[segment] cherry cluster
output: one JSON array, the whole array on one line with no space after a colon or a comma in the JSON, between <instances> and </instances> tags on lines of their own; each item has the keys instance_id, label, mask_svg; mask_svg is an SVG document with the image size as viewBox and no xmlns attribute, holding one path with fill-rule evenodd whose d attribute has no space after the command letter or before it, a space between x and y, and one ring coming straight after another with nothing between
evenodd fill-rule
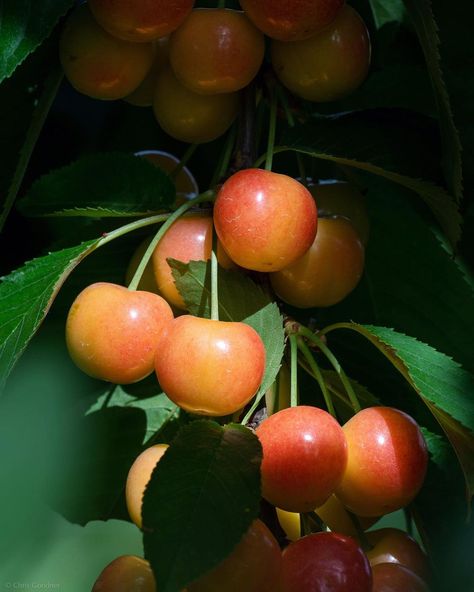
<instances>
[{"instance_id":1,"label":"cherry cluster","mask_svg":"<svg viewBox=\"0 0 474 592\"><path fill-rule=\"evenodd\" d=\"M279 0L241 0L242 11L223 8L193 8L194 0L169 1L165 0L89 0L70 14L63 31L60 46L61 61L67 78L78 91L94 98L108 100L123 99L137 106L153 106L156 118L163 130L174 138L191 143L208 142L220 136L230 127L238 113L240 92L252 82L260 70L265 56L265 34L269 39L269 56L275 74L282 84L295 95L306 100L321 102L339 99L356 89L366 77L370 61L370 43L366 26L356 11L341 0L306 0L302 2L290 2Z\"/></svg>"}]
</instances>

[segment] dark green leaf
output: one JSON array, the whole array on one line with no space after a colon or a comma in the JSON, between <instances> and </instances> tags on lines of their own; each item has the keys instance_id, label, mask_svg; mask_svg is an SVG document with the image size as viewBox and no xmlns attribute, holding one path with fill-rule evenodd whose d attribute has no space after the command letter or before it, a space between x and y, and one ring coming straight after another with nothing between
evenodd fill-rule
<instances>
[{"instance_id":1,"label":"dark green leaf","mask_svg":"<svg viewBox=\"0 0 474 592\"><path fill-rule=\"evenodd\" d=\"M0 2L0 82L11 74L15 69L30 53L34 51L43 40L49 35L61 16L63 16L73 4L73 0L19 0L9 1Z\"/></svg>"},{"instance_id":2,"label":"dark green leaf","mask_svg":"<svg viewBox=\"0 0 474 592\"><path fill-rule=\"evenodd\" d=\"M115 216L141 216L169 208L175 199L175 188L169 176L146 160L126 153L111 153L87 156L70 165L47 174L34 183L27 195L18 204L20 211L27 216L51 216L51 215L104 217Z\"/></svg>"},{"instance_id":3,"label":"dark green leaf","mask_svg":"<svg viewBox=\"0 0 474 592\"><path fill-rule=\"evenodd\" d=\"M239 425L219 426L216 422L200 420L193 422L182 429L158 464L146 489L143 504L144 544L145 556L151 563L160 592L179 592L187 584L222 561L232 550L258 514L260 501L260 477L261 447L257 437L249 430Z\"/></svg>"},{"instance_id":4,"label":"dark green leaf","mask_svg":"<svg viewBox=\"0 0 474 592\"><path fill-rule=\"evenodd\" d=\"M372 9L373 18L377 28L381 28L385 24L393 22L399 22L403 21L405 14L405 8L403 0L370 0L370 4Z\"/></svg>"}]
</instances>

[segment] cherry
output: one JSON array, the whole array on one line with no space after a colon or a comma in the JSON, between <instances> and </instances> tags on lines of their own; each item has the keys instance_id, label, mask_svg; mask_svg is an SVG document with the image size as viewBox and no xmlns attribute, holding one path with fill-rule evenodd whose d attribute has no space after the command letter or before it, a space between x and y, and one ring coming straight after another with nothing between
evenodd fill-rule
<instances>
[{"instance_id":1,"label":"cherry","mask_svg":"<svg viewBox=\"0 0 474 592\"><path fill-rule=\"evenodd\" d=\"M106 32L97 24L91 14L87 4L82 4L73 11L67 20L61 36L59 47L61 63L67 78L74 88L80 92L96 99L110 100L123 98L133 92L144 79L153 64L153 48L151 44L137 44L117 39Z\"/></svg>"},{"instance_id":2,"label":"cherry","mask_svg":"<svg viewBox=\"0 0 474 592\"><path fill-rule=\"evenodd\" d=\"M233 261L243 267L258 271L276 271L286 267L303 255L313 242L316 233L317 221L317 209L313 198L310 193L302 184L288 176L260 169L245 169L234 174L224 183L219 192L214 206L214 222L217 234L224 248Z\"/></svg>"},{"instance_id":3,"label":"cherry","mask_svg":"<svg viewBox=\"0 0 474 592\"><path fill-rule=\"evenodd\" d=\"M311 511L325 502L334 491L342 477L347 461L347 446L343 431L337 421L327 412L319 408L307 406L299 406L281 410L264 420L257 429L256 433L262 445L263 457L261 468L262 482L262 494L269 502L282 509L294 512L304 512Z\"/></svg>"},{"instance_id":4,"label":"cherry","mask_svg":"<svg viewBox=\"0 0 474 592\"><path fill-rule=\"evenodd\" d=\"M281 552L275 537L262 521L255 520L234 550L223 562L188 586L189 592L256 592L278 592L281 564Z\"/></svg>"},{"instance_id":5,"label":"cherry","mask_svg":"<svg viewBox=\"0 0 474 592\"><path fill-rule=\"evenodd\" d=\"M293 41L307 38L326 26L333 20L343 4L345 0L299 0L295 2L289 2L285 0L239 0L241 6L256 26L271 38L283 41Z\"/></svg>"},{"instance_id":6,"label":"cherry","mask_svg":"<svg viewBox=\"0 0 474 592\"><path fill-rule=\"evenodd\" d=\"M169 60L169 37L164 37L153 42L154 58L153 63L145 78L135 90L129 95L123 98L125 101L135 106L142 107L147 107L152 106L156 81L159 72L165 68Z\"/></svg>"},{"instance_id":7,"label":"cherry","mask_svg":"<svg viewBox=\"0 0 474 592\"><path fill-rule=\"evenodd\" d=\"M156 592L155 580L149 563L139 557L131 555L124 555L118 557L106 566L99 576L92 588L92 592Z\"/></svg>"},{"instance_id":8,"label":"cherry","mask_svg":"<svg viewBox=\"0 0 474 592\"><path fill-rule=\"evenodd\" d=\"M278 78L292 93L306 100L321 102L338 100L353 92L366 78L370 62L370 42L366 25L356 11L348 5L344 5L336 16L335 20L324 29L306 40L290 42L272 41L271 56L273 67Z\"/></svg>"},{"instance_id":9,"label":"cherry","mask_svg":"<svg viewBox=\"0 0 474 592\"><path fill-rule=\"evenodd\" d=\"M427 467L428 456L426 444L417 423L407 413L388 407L372 407L360 411L342 427L348 443L348 461L343 477L336 491L338 498L355 513L362 516L377 516L392 512L405 506L413 500L423 483Z\"/></svg>"},{"instance_id":10,"label":"cherry","mask_svg":"<svg viewBox=\"0 0 474 592\"><path fill-rule=\"evenodd\" d=\"M141 380L153 371L154 360L158 342L165 327L173 318L173 314L167 302L158 295L143 291L131 291L124 287L110 283L101 282L90 285L81 292L74 301L69 312L66 325L66 341L70 355L79 368L91 376L119 384L127 384Z\"/></svg>"},{"instance_id":11,"label":"cherry","mask_svg":"<svg viewBox=\"0 0 474 592\"><path fill-rule=\"evenodd\" d=\"M221 416L231 414L242 408L255 394L261 383L265 368L265 347L258 333L247 324L235 322L225 322L184 315L168 324L159 343L160 352L155 361L155 368L160 385L171 400L184 409L194 413L213 416Z\"/></svg>"},{"instance_id":12,"label":"cherry","mask_svg":"<svg viewBox=\"0 0 474 592\"><path fill-rule=\"evenodd\" d=\"M243 13L234 10L233 9L195 9L178 30L173 33L170 43L170 62L177 78L184 86L197 93L206 94L227 93L239 90L248 85L256 75L263 60L265 47L263 34L251 23Z\"/></svg>"},{"instance_id":13,"label":"cherry","mask_svg":"<svg viewBox=\"0 0 474 592\"><path fill-rule=\"evenodd\" d=\"M184 142L193 143L203 143L211 141L222 135L232 124L237 114L239 105L239 93L226 93L206 96L198 94L188 89L179 82L171 69L167 67L158 75L154 98L153 107L157 121L165 132L174 138Z\"/></svg>"},{"instance_id":14,"label":"cherry","mask_svg":"<svg viewBox=\"0 0 474 592\"><path fill-rule=\"evenodd\" d=\"M321 307L331 306L343 300L356 286L362 274L364 266L364 248L357 233L351 223L346 218L319 218L318 231L313 243L302 257L282 270L271 274L270 279L273 288L278 296L287 303L300 308Z\"/></svg>"},{"instance_id":15,"label":"cherry","mask_svg":"<svg viewBox=\"0 0 474 592\"><path fill-rule=\"evenodd\" d=\"M364 553L352 538L337 533L317 533L302 538L290 544L282 553L282 592L372 592L372 579L370 565Z\"/></svg>"},{"instance_id":16,"label":"cherry","mask_svg":"<svg viewBox=\"0 0 474 592\"><path fill-rule=\"evenodd\" d=\"M417 575L404 566L396 563L381 563L372 567L373 579L373 585L372 592L429 592L427 584Z\"/></svg>"},{"instance_id":17,"label":"cherry","mask_svg":"<svg viewBox=\"0 0 474 592\"><path fill-rule=\"evenodd\" d=\"M151 41L166 36L179 27L191 11L194 4L194 0L145 0L89 0L90 7L98 23L111 34L118 38L136 42Z\"/></svg>"},{"instance_id":18,"label":"cherry","mask_svg":"<svg viewBox=\"0 0 474 592\"><path fill-rule=\"evenodd\" d=\"M158 462L166 451L169 445L164 444L158 444L148 448L141 453L136 459L129 470L126 482L125 494L127 507L130 517L135 524L140 528L142 527L142 516L141 516L143 496L147 485L151 477L151 475Z\"/></svg>"}]
</instances>

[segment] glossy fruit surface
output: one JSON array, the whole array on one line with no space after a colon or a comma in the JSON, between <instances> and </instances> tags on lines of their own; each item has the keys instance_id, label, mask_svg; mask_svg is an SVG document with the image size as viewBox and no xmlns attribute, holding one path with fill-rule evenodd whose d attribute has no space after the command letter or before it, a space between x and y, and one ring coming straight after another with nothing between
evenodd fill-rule
<instances>
[{"instance_id":1,"label":"glossy fruit surface","mask_svg":"<svg viewBox=\"0 0 474 592\"><path fill-rule=\"evenodd\" d=\"M356 230L363 245L366 246L368 239L370 226L365 199L361 192L353 185L349 183L341 181L333 181L327 180L314 185L310 185L309 189L316 201L319 214L323 217L342 216L348 218Z\"/></svg>"},{"instance_id":2,"label":"glossy fruit surface","mask_svg":"<svg viewBox=\"0 0 474 592\"><path fill-rule=\"evenodd\" d=\"M153 63L147 75L136 89L129 95L123 98L125 101L135 106L142 107L147 107L152 106L157 77L159 72L165 68L168 63L169 49L169 38L165 37L157 40L153 44L154 58Z\"/></svg>"},{"instance_id":3,"label":"glossy fruit surface","mask_svg":"<svg viewBox=\"0 0 474 592\"><path fill-rule=\"evenodd\" d=\"M334 533L320 533L306 536L290 544L282 553L282 592L372 592L372 579L370 565L363 551L352 538Z\"/></svg>"},{"instance_id":4,"label":"glossy fruit surface","mask_svg":"<svg viewBox=\"0 0 474 592\"><path fill-rule=\"evenodd\" d=\"M428 585L417 575L402 565L394 563L380 563L372 567L373 577L373 585L372 592L429 592Z\"/></svg>"},{"instance_id":5,"label":"glossy fruit surface","mask_svg":"<svg viewBox=\"0 0 474 592\"><path fill-rule=\"evenodd\" d=\"M426 471L428 458L427 449L423 436L415 420L401 411L387 407L371 407L361 411L351 418L343 427L348 445L348 462L343 478L337 489L336 494L341 501L356 514L363 516L375 516L392 512L405 506L413 500L423 483Z\"/></svg>"},{"instance_id":6,"label":"glossy fruit surface","mask_svg":"<svg viewBox=\"0 0 474 592\"><path fill-rule=\"evenodd\" d=\"M169 66L159 74L155 91L153 106L154 112L158 122L164 131L174 138L184 142L193 143L203 143L211 141L222 135L231 125L237 115L239 104L239 95L235 93L226 93L214 95L204 95L198 94L184 87L176 78Z\"/></svg>"},{"instance_id":7,"label":"glossy fruit surface","mask_svg":"<svg viewBox=\"0 0 474 592\"><path fill-rule=\"evenodd\" d=\"M311 511L325 502L334 491L343 475L347 459L347 447L345 437L339 424L330 414L319 408L307 406L297 406L280 411L264 420L257 429L256 433L262 445L263 457L261 468L262 482L262 495L272 504L282 509L294 512L304 512Z\"/></svg>"},{"instance_id":8,"label":"glossy fruit surface","mask_svg":"<svg viewBox=\"0 0 474 592\"><path fill-rule=\"evenodd\" d=\"M287 43L273 40L271 50L271 60L276 74L284 86L297 96L310 101L322 102L338 100L353 92L366 78L370 62L370 42L366 26L356 11L348 5L344 5L333 22L323 30L306 40Z\"/></svg>"},{"instance_id":9,"label":"glossy fruit surface","mask_svg":"<svg viewBox=\"0 0 474 592\"><path fill-rule=\"evenodd\" d=\"M251 327L243 323L218 321L185 315L177 318L168 324L159 345L160 353L156 358L155 366L158 379L163 390L173 402L188 411L199 414L214 416L220 416L230 414L242 408L253 396L260 386L265 368L265 347L258 333Z\"/></svg>"},{"instance_id":10,"label":"glossy fruit surface","mask_svg":"<svg viewBox=\"0 0 474 592\"><path fill-rule=\"evenodd\" d=\"M188 592L244 592L278 592L281 563L281 553L278 543L271 532L261 520L255 520L232 553L218 566L188 586Z\"/></svg>"},{"instance_id":11,"label":"glossy fruit surface","mask_svg":"<svg viewBox=\"0 0 474 592\"><path fill-rule=\"evenodd\" d=\"M192 9L195 0L88 0L91 9L97 22L106 30L117 38L137 42L151 41L168 35L180 26Z\"/></svg>"},{"instance_id":12,"label":"glossy fruit surface","mask_svg":"<svg viewBox=\"0 0 474 592\"><path fill-rule=\"evenodd\" d=\"M278 296L287 303L300 308L321 307L331 306L341 301L355 288L361 277L363 271L365 255L363 246L356 231L350 222L344 218L319 218L317 235L313 243L302 257L282 270L275 273L270 274L270 280L273 288Z\"/></svg>"},{"instance_id":13,"label":"glossy fruit surface","mask_svg":"<svg viewBox=\"0 0 474 592\"><path fill-rule=\"evenodd\" d=\"M228 93L240 90L249 84L257 74L264 57L264 36L247 18L243 13L236 10L218 9L195 9L180 28L172 35L170 43L170 62L177 78L185 86L194 92L204 94Z\"/></svg>"},{"instance_id":14,"label":"glossy fruit surface","mask_svg":"<svg viewBox=\"0 0 474 592\"><path fill-rule=\"evenodd\" d=\"M146 486L156 465L166 451L169 445L163 444L158 444L148 448L141 453L136 459L129 470L126 482L125 494L127 507L131 519L140 529L142 526L142 518L141 514L143 497Z\"/></svg>"},{"instance_id":15,"label":"glossy fruit surface","mask_svg":"<svg viewBox=\"0 0 474 592\"><path fill-rule=\"evenodd\" d=\"M142 291L130 291L125 287L109 283L102 282L90 285L79 294L73 303L69 312L66 325L66 341L70 355L79 368L91 376L119 384L126 384L138 381L150 374L153 370L156 350L164 328L173 318L173 314L167 302L158 295Z\"/></svg>"},{"instance_id":16,"label":"glossy fruit surface","mask_svg":"<svg viewBox=\"0 0 474 592\"><path fill-rule=\"evenodd\" d=\"M131 555L125 555L118 557L105 567L94 584L91 592L156 592L156 587L154 577L149 563L139 557Z\"/></svg>"},{"instance_id":17,"label":"glossy fruit surface","mask_svg":"<svg viewBox=\"0 0 474 592\"><path fill-rule=\"evenodd\" d=\"M394 528L384 528L367 532L367 540L374 547L366 552L372 567L381 563L396 563L402 565L426 581L430 578L430 571L428 559L426 555L417 542L404 531Z\"/></svg>"},{"instance_id":18,"label":"glossy fruit surface","mask_svg":"<svg viewBox=\"0 0 474 592\"><path fill-rule=\"evenodd\" d=\"M219 192L214 206L214 222L217 234L224 248L233 261L243 267L258 271L275 271L286 267L303 255L313 242L317 226L317 209L313 198L308 190L299 182L288 176L260 169L245 169L234 174L224 183Z\"/></svg>"},{"instance_id":19,"label":"glossy fruit surface","mask_svg":"<svg viewBox=\"0 0 474 592\"><path fill-rule=\"evenodd\" d=\"M137 44L117 39L106 32L97 24L91 14L87 4L82 4L73 11L67 20L62 33L59 46L61 63L67 78L74 88L84 94L97 99L111 100L123 98L133 92L145 78L153 63L153 49L151 44Z\"/></svg>"},{"instance_id":20,"label":"glossy fruit surface","mask_svg":"<svg viewBox=\"0 0 474 592\"><path fill-rule=\"evenodd\" d=\"M292 41L304 39L312 36L317 31L323 28L333 21L345 0L299 0L291 2L287 0L239 0L241 6L253 23L269 37L283 41Z\"/></svg>"}]
</instances>

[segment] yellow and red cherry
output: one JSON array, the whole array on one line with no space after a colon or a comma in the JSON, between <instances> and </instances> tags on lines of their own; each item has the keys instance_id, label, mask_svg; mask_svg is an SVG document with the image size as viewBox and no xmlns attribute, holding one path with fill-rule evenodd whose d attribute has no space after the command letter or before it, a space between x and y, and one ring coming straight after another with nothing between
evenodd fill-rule
<instances>
[{"instance_id":1,"label":"yellow and red cherry","mask_svg":"<svg viewBox=\"0 0 474 592\"><path fill-rule=\"evenodd\" d=\"M284 86L297 96L310 101L320 102L333 101L343 98L359 87L365 79L369 70L371 52L369 36L365 23L352 7L344 5L336 16L335 20L324 29L306 40L290 42L273 41L271 47L271 59L275 73Z\"/></svg>"},{"instance_id":2,"label":"yellow and red cherry","mask_svg":"<svg viewBox=\"0 0 474 592\"><path fill-rule=\"evenodd\" d=\"M61 63L67 78L74 88L85 95L98 99L109 100L124 98L135 90L145 78L153 63L153 48L151 44L137 44L115 38L101 28L94 19L86 3L77 7L68 18L61 35L59 46Z\"/></svg>"},{"instance_id":3,"label":"yellow and red cherry","mask_svg":"<svg viewBox=\"0 0 474 592\"><path fill-rule=\"evenodd\" d=\"M143 497L146 487L157 464L169 446L165 444L157 444L146 449L136 458L129 471L127 477L125 489L126 505L131 519L140 529L142 526L142 507Z\"/></svg>"},{"instance_id":4,"label":"yellow and red cherry","mask_svg":"<svg viewBox=\"0 0 474 592\"><path fill-rule=\"evenodd\" d=\"M241 6L247 15L258 28L271 38L283 41L294 41L308 38L331 23L343 5L344 0L300 0L296 2L288 2L288 0L239 0Z\"/></svg>"},{"instance_id":5,"label":"yellow and red cherry","mask_svg":"<svg viewBox=\"0 0 474 592\"><path fill-rule=\"evenodd\" d=\"M270 274L271 284L277 295L285 302L298 308L327 307L336 304L342 300L356 287L363 273L365 256L365 250L357 232L347 218L326 218L320 217L318 223L318 230L314 241L307 251L297 260L280 271Z\"/></svg>"},{"instance_id":6,"label":"yellow and red cherry","mask_svg":"<svg viewBox=\"0 0 474 592\"><path fill-rule=\"evenodd\" d=\"M261 469L263 497L275 506L291 512L306 512L311 511L325 503L340 482L346 466L347 458L347 446L345 436L338 422L327 412L319 408L308 406L298 406L282 410L265 419L257 428L256 433L262 445L263 455Z\"/></svg>"},{"instance_id":7,"label":"yellow and red cherry","mask_svg":"<svg viewBox=\"0 0 474 592\"><path fill-rule=\"evenodd\" d=\"M372 592L372 576L369 563L363 551L351 537L335 533L319 533L306 536L290 544L282 553L282 577L281 592Z\"/></svg>"},{"instance_id":8,"label":"yellow and red cherry","mask_svg":"<svg viewBox=\"0 0 474 592\"><path fill-rule=\"evenodd\" d=\"M163 70L168 63L169 53L169 37L164 37L153 42L154 60L152 65L146 76L137 88L130 94L123 98L125 101L137 107L148 107L152 106L157 77L160 71Z\"/></svg>"},{"instance_id":9,"label":"yellow and red cherry","mask_svg":"<svg viewBox=\"0 0 474 592\"><path fill-rule=\"evenodd\" d=\"M170 41L170 63L178 80L191 91L202 94L228 93L237 91L248 85L256 75L263 61L265 47L263 34L252 24L242 12L224 8L208 9L194 9L180 28L174 32Z\"/></svg>"},{"instance_id":10,"label":"yellow and red cherry","mask_svg":"<svg viewBox=\"0 0 474 592\"><path fill-rule=\"evenodd\" d=\"M255 592L278 592L281 566L281 553L279 545L272 533L262 521L255 520L241 540L229 556L216 567L188 586L188 592Z\"/></svg>"},{"instance_id":11,"label":"yellow and red cherry","mask_svg":"<svg viewBox=\"0 0 474 592\"><path fill-rule=\"evenodd\" d=\"M133 555L124 555L118 557L106 566L99 576L92 588L92 592L156 592L156 586L154 577L150 566L148 562L141 558Z\"/></svg>"},{"instance_id":12,"label":"yellow and red cherry","mask_svg":"<svg viewBox=\"0 0 474 592\"><path fill-rule=\"evenodd\" d=\"M159 355L156 356L155 367L158 380L164 391L175 404L192 413L213 416L222 416L234 413L246 405L256 393L261 384L265 369L265 347L258 333L251 326L237 322L226 322L183 315L168 324L159 343Z\"/></svg>"},{"instance_id":13,"label":"yellow and red cherry","mask_svg":"<svg viewBox=\"0 0 474 592\"><path fill-rule=\"evenodd\" d=\"M168 35L178 28L190 13L194 4L194 0L88 0L92 13L99 24L112 35L120 39L136 42L149 42Z\"/></svg>"},{"instance_id":14,"label":"yellow and red cherry","mask_svg":"<svg viewBox=\"0 0 474 592\"><path fill-rule=\"evenodd\" d=\"M362 410L351 418L343 427L348 446L348 456L347 465L342 479L336 490L337 497L354 513L361 516L378 516L395 511L409 504L416 496L423 483L427 467L428 457L426 444L417 422L407 414L399 410L387 407L371 407Z\"/></svg>"},{"instance_id":15,"label":"yellow and red cherry","mask_svg":"<svg viewBox=\"0 0 474 592\"><path fill-rule=\"evenodd\" d=\"M380 563L372 566L373 582L372 592L429 592L429 588L425 581L416 574L401 564L393 563Z\"/></svg>"},{"instance_id":16,"label":"yellow and red cherry","mask_svg":"<svg viewBox=\"0 0 474 592\"><path fill-rule=\"evenodd\" d=\"M333 493L323 505L315 509L316 513L331 531L357 538L359 534L354 522L348 512L347 509L337 497ZM369 528L378 521L379 517L365 517L355 516L359 523L360 527L364 530Z\"/></svg>"},{"instance_id":17,"label":"yellow and red cherry","mask_svg":"<svg viewBox=\"0 0 474 592\"><path fill-rule=\"evenodd\" d=\"M110 283L101 282L90 285L81 292L74 301L68 314L66 326L66 343L72 359L81 370L93 377L119 384L129 384L140 380L152 373L158 343L166 326L173 318L173 313L168 303L158 295L143 291L132 291L122 286Z\"/></svg>"},{"instance_id":18,"label":"yellow and red cherry","mask_svg":"<svg viewBox=\"0 0 474 592\"><path fill-rule=\"evenodd\" d=\"M162 129L169 135L178 140L189 143L204 143L214 140L226 132L233 122L238 113L239 103L239 93L225 93L213 95L204 95L193 92L179 82L169 66L158 75L153 104L155 116Z\"/></svg>"},{"instance_id":19,"label":"yellow and red cherry","mask_svg":"<svg viewBox=\"0 0 474 592\"><path fill-rule=\"evenodd\" d=\"M225 250L232 260L244 268L267 272L276 271L288 266L302 256L310 247L316 234L317 222L317 209L313 198L307 188L294 179L288 176L260 169L245 169L234 174L224 183L219 192L214 206L214 223L217 234Z\"/></svg>"}]
</instances>

